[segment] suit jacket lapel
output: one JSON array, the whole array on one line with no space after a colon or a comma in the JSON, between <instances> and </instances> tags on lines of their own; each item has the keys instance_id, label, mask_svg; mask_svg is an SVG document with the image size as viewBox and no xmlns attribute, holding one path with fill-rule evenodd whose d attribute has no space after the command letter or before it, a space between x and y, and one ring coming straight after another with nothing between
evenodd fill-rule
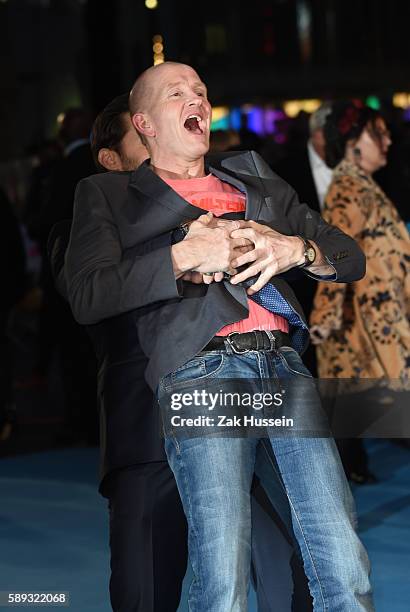
<instances>
[{"instance_id":1,"label":"suit jacket lapel","mask_svg":"<svg viewBox=\"0 0 410 612\"><path fill-rule=\"evenodd\" d=\"M128 187L128 197L125 203L123 212L128 221L133 227L136 241L145 241L166 232L172 231L188 219L196 219L203 212L190 204L176 193L149 168L148 162L144 162L131 176Z\"/></svg>"},{"instance_id":2,"label":"suit jacket lapel","mask_svg":"<svg viewBox=\"0 0 410 612\"><path fill-rule=\"evenodd\" d=\"M198 208L191 205L181 197L154 173L149 167L149 160L147 160L130 176L129 188L135 188L150 198L156 200L159 205L164 206L178 215L185 217L194 219L198 217ZM210 165L207 169L220 179L234 186L246 195L246 207L245 218L248 219L252 218L257 219L263 202L263 198L255 188L239 179L237 173L233 174L225 172Z\"/></svg>"},{"instance_id":3,"label":"suit jacket lapel","mask_svg":"<svg viewBox=\"0 0 410 612\"><path fill-rule=\"evenodd\" d=\"M205 212L200 209L191 205L174 191L149 168L149 161L145 161L131 176L129 183L129 197L124 205L128 207L128 219L131 214L135 221L132 226L136 241L143 240L144 242L155 237L159 234L174 230L179 225L187 219L195 219ZM215 176L227 182L246 194L246 209L245 218L256 218L262 202L261 198L254 188L244 183L234 176L211 167L209 169ZM247 296L242 287L233 285L225 281L224 285L229 293L247 309ZM144 197L138 197L140 193Z\"/></svg>"},{"instance_id":4,"label":"suit jacket lapel","mask_svg":"<svg viewBox=\"0 0 410 612\"><path fill-rule=\"evenodd\" d=\"M192 205L182 198L152 171L147 160L131 175L129 183L129 196L125 204L124 213L129 223L133 225L136 240L142 239L143 241L151 239L159 234L173 230L186 220L198 218L204 211ZM235 172L226 172L210 166L209 171L222 180L234 186L246 195L246 207L245 218L258 220L263 198L253 186L242 181Z\"/></svg>"},{"instance_id":5,"label":"suit jacket lapel","mask_svg":"<svg viewBox=\"0 0 410 612\"><path fill-rule=\"evenodd\" d=\"M147 160L131 175L129 187L134 188L143 193L151 199L156 200L160 206L164 206L178 215L182 214L184 217L193 218L197 217L198 209L190 204L180 196L155 174L150 168Z\"/></svg>"},{"instance_id":6,"label":"suit jacket lapel","mask_svg":"<svg viewBox=\"0 0 410 612\"><path fill-rule=\"evenodd\" d=\"M238 178L237 177L215 168L213 166L209 166L209 171L222 180L232 185L246 195L246 204L245 219L257 219L263 202L262 197L256 190L254 187L245 183ZM246 308L248 308L248 297L242 286L238 285L233 285L228 281L224 281L225 288L234 298Z\"/></svg>"},{"instance_id":7,"label":"suit jacket lapel","mask_svg":"<svg viewBox=\"0 0 410 612\"><path fill-rule=\"evenodd\" d=\"M209 169L213 174L222 180L232 185L246 195L246 204L245 219L252 219L257 220L263 203L263 199L259 192L252 186L240 180L236 174L234 176L219 169L210 166Z\"/></svg>"}]
</instances>

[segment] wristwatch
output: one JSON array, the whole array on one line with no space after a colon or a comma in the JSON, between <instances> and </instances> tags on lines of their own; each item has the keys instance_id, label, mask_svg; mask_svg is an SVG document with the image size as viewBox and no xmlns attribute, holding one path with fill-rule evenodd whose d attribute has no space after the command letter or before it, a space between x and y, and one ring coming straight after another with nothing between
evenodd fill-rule
<instances>
[{"instance_id":1,"label":"wristwatch","mask_svg":"<svg viewBox=\"0 0 410 612\"><path fill-rule=\"evenodd\" d=\"M306 239L299 235L297 237L301 239L303 243L304 247L304 261L303 263L298 265L297 267L303 268L309 266L313 264L316 258L316 251L312 244Z\"/></svg>"}]
</instances>

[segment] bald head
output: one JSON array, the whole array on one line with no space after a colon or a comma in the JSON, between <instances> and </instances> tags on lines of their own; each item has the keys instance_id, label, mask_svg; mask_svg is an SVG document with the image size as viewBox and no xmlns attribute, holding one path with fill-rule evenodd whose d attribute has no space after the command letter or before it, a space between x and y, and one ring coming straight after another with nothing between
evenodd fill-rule
<instances>
[{"instance_id":1,"label":"bald head","mask_svg":"<svg viewBox=\"0 0 410 612\"><path fill-rule=\"evenodd\" d=\"M131 118L133 124L147 148L153 165L174 172L171 168L179 164L183 166L186 164L203 165L203 156L208 151L212 109L207 97L207 89L194 69L189 65L173 62L167 62L150 68L139 76L131 91L129 103Z\"/></svg>"},{"instance_id":2,"label":"bald head","mask_svg":"<svg viewBox=\"0 0 410 612\"><path fill-rule=\"evenodd\" d=\"M129 107L131 115L141 112L147 111L150 105L158 78L171 66L185 66L185 64L168 61L146 69L136 80L131 90L129 100Z\"/></svg>"}]
</instances>

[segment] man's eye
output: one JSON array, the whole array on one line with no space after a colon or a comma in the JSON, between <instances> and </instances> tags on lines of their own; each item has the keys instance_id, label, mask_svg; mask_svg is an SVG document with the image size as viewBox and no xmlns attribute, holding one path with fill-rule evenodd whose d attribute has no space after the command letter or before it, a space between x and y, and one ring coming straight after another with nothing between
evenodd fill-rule
<instances>
[{"instance_id":1,"label":"man's eye","mask_svg":"<svg viewBox=\"0 0 410 612\"><path fill-rule=\"evenodd\" d=\"M177 91L175 92L174 92L170 95L173 97L179 97L181 94L181 92Z\"/></svg>"}]
</instances>

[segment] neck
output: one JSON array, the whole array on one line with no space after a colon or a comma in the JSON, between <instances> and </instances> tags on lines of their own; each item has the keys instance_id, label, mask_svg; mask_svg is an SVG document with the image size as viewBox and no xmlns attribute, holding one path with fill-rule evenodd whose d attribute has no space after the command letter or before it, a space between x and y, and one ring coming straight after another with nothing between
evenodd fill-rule
<instances>
[{"instance_id":1,"label":"neck","mask_svg":"<svg viewBox=\"0 0 410 612\"><path fill-rule=\"evenodd\" d=\"M202 156L199 160L191 161L180 161L176 160L170 161L151 159L151 167L156 174L162 178L167 179L181 179L200 178L205 176L205 168L204 159Z\"/></svg>"},{"instance_id":2,"label":"neck","mask_svg":"<svg viewBox=\"0 0 410 612\"><path fill-rule=\"evenodd\" d=\"M361 157L357 155L353 152L353 148L349 148L346 153L345 158L345 159L351 163L355 164L361 171L369 175L370 176L373 174L374 170L367 167L365 162L363 161Z\"/></svg>"}]
</instances>

